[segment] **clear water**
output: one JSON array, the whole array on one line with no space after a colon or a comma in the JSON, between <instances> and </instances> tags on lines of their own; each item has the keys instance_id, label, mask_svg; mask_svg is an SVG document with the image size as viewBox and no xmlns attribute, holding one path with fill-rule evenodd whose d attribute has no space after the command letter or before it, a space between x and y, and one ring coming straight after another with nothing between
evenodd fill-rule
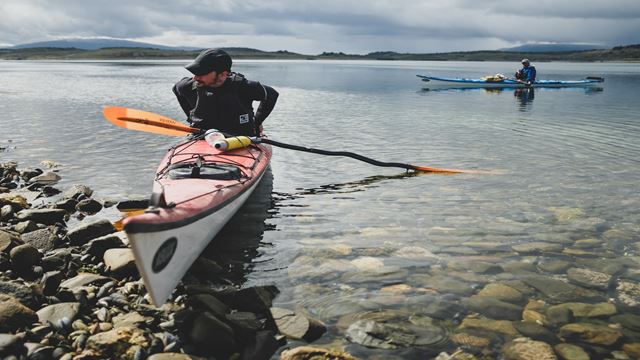
<instances>
[{"instance_id":1,"label":"clear water","mask_svg":"<svg viewBox=\"0 0 640 360\"><path fill-rule=\"evenodd\" d=\"M524 93L518 90L452 89L426 90L415 74L473 78L498 73L511 74L518 64L490 62L280 61L236 61L235 70L277 89L281 97L264 127L274 140L313 147L356 152L376 159L438 167L483 170L483 174L407 176L401 169L381 168L352 160L275 149L271 177L234 222L236 231L229 231L218 238L261 241L247 259L246 285L274 284L282 291L275 303L282 307L303 309L330 327L319 343L344 343L349 351L360 356L395 353L347 343L338 321L349 314L391 310L413 311L410 299L422 291L415 285L401 296L387 296L384 286L406 283L414 273L440 274L461 280L459 265L476 261L504 265L510 262L536 263L558 259L576 262L581 258L561 252L524 256L510 250L512 245L543 241L569 246L578 239L597 239L603 242L588 251L638 261L640 230L640 106L637 101L640 85L640 67L636 64L616 64L536 63L539 78L567 80L599 75L606 79L602 86L587 88L534 89ZM178 139L124 130L110 125L101 115L102 106L126 106L185 120L171 90L173 83L186 74L183 61L91 62L0 62L0 68L0 160L18 160L22 169L48 159L62 164L60 189L78 182L93 187L97 197L118 197L149 193L155 169L165 150ZM501 280L466 270L469 287L480 289L486 283ZM424 260L407 257L406 251L425 250L436 256ZM470 246L474 242L500 243L500 251ZM396 350L403 357L420 356L421 348ZM367 268L366 263L380 264L385 271ZM542 275L566 279L564 274L549 275L540 270ZM440 288L438 295L457 297Z\"/></svg>"}]
</instances>

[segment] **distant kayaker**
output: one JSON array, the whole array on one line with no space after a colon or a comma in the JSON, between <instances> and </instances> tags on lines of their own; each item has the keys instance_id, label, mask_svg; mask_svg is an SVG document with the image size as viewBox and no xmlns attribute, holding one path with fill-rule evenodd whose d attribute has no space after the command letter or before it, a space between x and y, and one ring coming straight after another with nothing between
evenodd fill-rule
<instances>
[{"instance_id":1,"label":"distant kayaker","mask_svg":"<svg viewBox=\"0 0 640 360\"><path fill-rule=\"evenodd\" d=\"M264 120L268 117L275 105L279 94L272 87L248 80L241 74L231 71L232 61L231 56L222 49L206 49L201 52L190 65L184 67L195 76L183 78L174 85L173 91L186 115L191 126L202 129L216 129L229 134L254 136L260 134ZM252 105L253 100L260 102L255 114Z\"/></svg>"},{"instance_id":2,"label":"distant kayaker","mask_svg":"<svg viewBox=\"0 0 640 360\"><path fill-rule=\"evenodd\" d=\"M536 76L536 70L534 66L530 65L529 59L524 59L521 61L523 68L517 71L515 75L516 79L520 82L529 85L535 82Z\"/></svg>"}]
</instances>

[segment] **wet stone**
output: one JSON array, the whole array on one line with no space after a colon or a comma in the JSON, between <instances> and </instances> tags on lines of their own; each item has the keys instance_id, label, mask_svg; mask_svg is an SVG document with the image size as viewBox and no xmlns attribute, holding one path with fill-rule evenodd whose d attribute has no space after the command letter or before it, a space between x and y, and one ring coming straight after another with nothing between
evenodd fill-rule
<instances>
[{"instance_id":1,"label":"wet stone","mask_svg":"<svg viewBox=\"0 0 640 360\"><path fill-rule=\"evenodd\" d=\"M610 346L616 343L619 339L623 337L622 333L607 326L589 323L573 323L565 325L560 328L559 335L562 338L569 341L574 340L582 341L590 344Z\"/></svg>"},{"instance_id":2,"label":"wet stone","mask_svg":"<svg viewBox=\"0 0 640 360\"><path fill-rule=\"evenodd\" d=\"M232 353L236 347L233 330L226 324L213 315L208 313L204 313L196 317L192 325L189 335L192 342L205 351L213 353L228 354Z\"/></svg>"},{"instance_id":3,"label":"wet stone","mask_svg":"<svg viewBox=\"0 0 640 360\"><path fill-rule=\"evenodd\" d=\"M523 309L522 307L493 298L482 296L473 296L463 300L463 304L473 311L481 314L492 319L503 320L520 320Z\"/></svg>"},{"instance_id":4,"label":"wet stone","mask_svg":"<svg viewBox=\"0 0 640 360\"><path fill-rule=\"evenodd\" d=\"M280 308L271 308L270 310L273 318L280 333L292 339L302 339L308 342L311 342L319 338L326 330L326 326L321 322L303 314L299 314L289 310Z\"/></svg>"},{"instance_id":5,"label":"wet stone","mask_svg":"<svg viewBox=\"0 0 640 360\"><path fill-rule=\"evenodd\" d=\"M629 356L633 359L640 359L640 343L629 343L623 345L623 351Z\"/></svg>"},{"instance_id":6,"label":"wet stone","mask_svg":"<svg viewBox=\"0 0 640 360\"><path fill-rule=\"evenodd\" d=\"M524 336L532 339L542 341L546 343L557 343L559 340L554 333L542 326L535 322L527 321L520 322L513 322L515 329Z\"/></svg>"},{"instance_id":7,"label":"wet stone","mask_svg":"<svg viewBox=\"0 0 640 360\"><path fill-rule=\"evenodd\" d=\"M64 210L71 214L75 212L78 201L74 199L64 199L55 203L55 208Z\"/></svg>"},{"instance_id":8,"label":"wet stone","mask_svg":"<svg viewBox=\"0 0 640 360\"><path fill-rule=\"evenodd\" d=\"M550 253L558 252L562 251L563 247L561 244L541 242L532 242L528 243L525 243L511 246L513 250L521 254L532 254L547 253L552 252Z\"/></svg>"},{"instance_id":9,"label":"wet stone","mask_svg":"<svg viewBox=\"0 0 640 360\"><path fill-rule=\"evenodd\" d=\"M57 182L61 180L60 176L54 172L48 171L33 177L29 179L30 184L31 183L46 184L52 184Z\"/></svg>"},{"instance_id":10,"label":"wet stone","mask_svg":"<svg viewBox=\"0 0 640 360\"><path fill-rule=\"evenodd\" d=\"M574 317L581 317L590 318L610 316L616 314L617 312L615 305L608 303L599 303L595 304L581 303L566 303L552 306L547 309L548 314L556 314L565 310L570 310Z\"/></svg>"},{"instance_id":11,"label":"wet stone","mask_svg":"<svg viewBox=\"0 0 640 360\"><path fill-rule=\"evenodd\" d=\"M618 323L628 329L638 332L640 332L640 315L636 315L627 313L621 314L613 316L609 319L613 322Z\"/></svg>"},{"instance_id":12,"label":"wet stone","mask_svg":"<svg viewBox=\"0 0 640 360\"><path fill-rule=\"evenodd\" d=\"M103 283L113 279L107 277L95 274L89 273L81 273L76 276L70 279L65 280L60 286L62 288L67 288L73 291L73 290L90 284Z\"/></svg>"},{"instance_id":13,"label":"wet stone","mask_svg":"<svg viewBox=\"0 0 640 360\"><path fill-rule=\"evenodd\" d=\"M572 268L567 271L567 276L570 281L578 285L590 288L601 290L605 290L609 288L612 276L602 273L586 269L578 268Z\"/></svg>"},{"instance_id":14,"label":"wet stone","mask_svg":"<svg viewBox=\"0 0 640 360\"><path fill-rule=\"evenodd\" d=\"M479 329L490 332L495 332L514 337L520 335L513 325L512 321L502 320L496 320L477 318L466 318L459 327L460 330L467 329Z\"/></svg>"},{"instance_id":15,"label":"wet stone","mask_svg":"<svg viewBox=\"0 0 640 360\"><path fill-rule=\"evenodd\" d=\"M344 352L337 351L316 347L306 346L302 346L291 349L284 350L281 355L280 360L291 360L314 359L348 360L354 360L358 359L348 353Z\"/></svg>"},{"instance_id":16,"label":"wet stone","mask_svg":"<svg viewBox=\"0 0 640 360\"><path fill-rule=\"evenodd\" d=\"M557 358L553 350L550 345L544 342L532 340L527 338L520 338L513 340L504 345L503 350L505 360L556 360Z\"/></svg>"},{"instance_id":17,"label":"wet stone","mask_svg":"<svg viewBox=\"0 0 640 360\"><path fill-rule=\"evenodd\" d=\"M571 262L563 260L553 260L549 261L541 262L537 267L543 271L555 274L560 274L564 273L574 265Z\"/></svg>"},{"instance_id":18,"label":"wet stone","mask_svg":"<svg viewBox=\"0 0 640 360\"><path fill-rule=\"evenodd\" d=\"M75 207L77 211L87 214L95 214L102 210L103 206L101 203L94 199L84 199L78 202Z\"/></svg>"},{"instance_id":19,"label":"wet stone","mask_svg":"<svg viewBox=\"0 0 640 360\"><path fill-rule=\"evenodd\" d=\"M620 306L631 311L636 313L640 313L640 284L635 282L625 281L620 280L616 288L615 293L616 303Z\"/></svg>"},{"instance_id":20,"label":"wet stone","mask_svg":"<svg viewBox=\"0 0 640 360\"><path fill-rule=\"evenodd\" d=\"M434 276L426 274L412 274L407 278L407 282L411 285L419 287L423 287L429 289L433 289L443 294L450 293L458 295L467 296L472 295L475 291L471 284L445 276L439 275Z\"/></svg>"},{"instance_id":21,"label":"wet stone","mask_svg":"<svg viewBox=\"0 0 640 360\"><path fill-rule=\"evenodd\" d=\"M539 291L547 297L548 301L556 303L591 301L598 301L603 299L602 295L596 292L557 280L539 276L533 276L523 279L527 285L531 286Z\"/></svg>"},{"instance_id":22,"label":"wet stone","mask_svg":"<svg viewBox=\"0 0 640 360\"><path fill-rule=\"evenodd\" d=\"M23 221L16 224L14 228L16 232L20 233L21 234L25 234L39 229L39 228L36 222L29 220L25 221Z\"/></svg>"},{"instance_id":23,"label":"wet stone","mask_svg":"<svg viewBox=\"0 0 640 360\"><path fill-rule=\"evenodd\" d=\"M498 300L507 302L515 304L520 304L526 299L521 292L507 285L500 283L491 283L493 284L488 284L476 295L487 297L494 298Z\"/></svg>"},{"instance_id":24,"label":"wet stone","mask_svg":"<svg viewBox=\"0 0 640 360\"><path fill-rule=\"evenodd\" d=\"M558 355L560 359L565 360L590 360L590 356L584 349L579 346L572 344L561 343L554 346L554 349Z\"/></svg>"},{"instance_id":25,"label":"wet stone","mask_svg":"<svg viewBox=\"0 0 640 360\"><path fill-rule=\"evenodd\" d=\"M383 323L379 323L369 320L358 320L349 326L346 332L347 339L351 341L367 347L383 349L395 349L399 347L405 347L412 346L416 340L416 336L402 326L392 325Z\"/></svg>"},{"instance_id":26,"label":"wet stone","mask_svg":"<svg viewBox=\"0 0 640 360\"><path fill-rule=\"evenodd\" d=\"M93 190L90 188L86 186L82 185L73 185L73 186L65 191L62 196L64 198L70 198L77 199L81 197L89 197L93 194Z\"/></svg>"}]
</instances>

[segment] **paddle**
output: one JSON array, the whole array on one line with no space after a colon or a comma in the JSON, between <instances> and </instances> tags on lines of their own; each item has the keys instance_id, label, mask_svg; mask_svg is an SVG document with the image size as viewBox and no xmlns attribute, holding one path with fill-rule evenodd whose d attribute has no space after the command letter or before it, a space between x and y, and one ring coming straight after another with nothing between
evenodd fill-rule
<instances>
[{"instance_id":1,"label":"paddle","mask_svg":"<svg viewBox=\"0 0 640 360\"><path fill-rule=\"evenodd\" d=\"M106 119L114 125L128 129L172 136L183 136L195 133L201 132L201 129L193 128L172 119L156 114L144 111L120 107L106 107L103 112ZM452 169L444 169L393 162L383 162L366 157L352 152L323 150L288 144L261 137L254 137L250 138L253 143L263 143L283 148L299 151L331 156L339 156L348 157L377 166L384 167L395 167L422 172L437 173L477 173L476 171Z\"/></svg>"}]
</instances>

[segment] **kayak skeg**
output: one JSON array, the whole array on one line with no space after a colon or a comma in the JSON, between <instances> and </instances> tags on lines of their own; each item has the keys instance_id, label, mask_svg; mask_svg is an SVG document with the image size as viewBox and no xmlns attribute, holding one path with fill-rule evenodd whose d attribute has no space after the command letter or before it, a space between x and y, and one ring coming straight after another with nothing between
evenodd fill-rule
<instances>
[{"instance_id":1,"label":"kayak skeg","mask_svg":"<svg viewBox=\"0 0 640 360\"><path fill-rule=\"evenodd\" d=\"M482 79L451 78L419 75L415 75L426 83L424 86L429 87L466 87L489 88L513 88L536 87L563 87L586 86L601 84L605 79L600 78L588 78L580 80L537 80L529 85L517 81L513 79L506 78L498 81L491 81Z\"/></svg>"},{"instance_id":2,"label":"kayak skeg","mask_svg":"<svg viewBox=\"0 0 640 360\"><path fill-rule=\"evenodd\" d=\"M220 230L245 202L260 181L269 165L272 154L271 146L266 144L253 144L229 151L217 149L204 139L195 139L179 143L170 149L161 162L156 174L149 208L142 214L123 219L123 226L131 245L137 266L154 305L160 306L170 297L175 287L200 254Z\"/></svg>"}]
</instances>

